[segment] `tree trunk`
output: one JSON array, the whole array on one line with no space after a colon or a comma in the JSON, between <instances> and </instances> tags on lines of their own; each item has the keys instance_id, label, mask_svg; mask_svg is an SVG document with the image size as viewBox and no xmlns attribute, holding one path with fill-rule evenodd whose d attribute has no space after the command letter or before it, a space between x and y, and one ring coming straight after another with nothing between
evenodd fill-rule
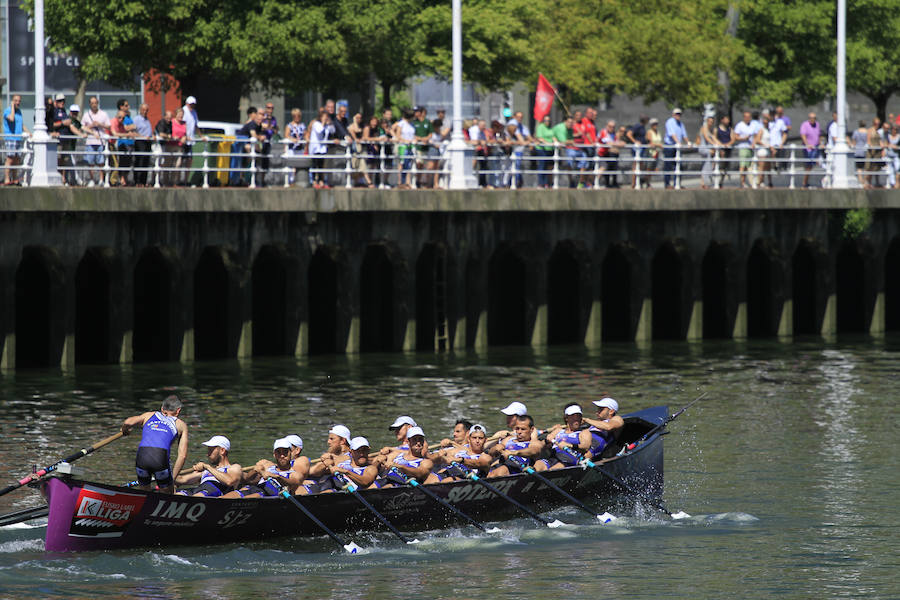
<instances>
[{"instance_id":1,"label":"tree trunk","mask_svg":"<svg viewBox=\"0 0 900 600\"><path fill-rule=\"evenodd\" d=\"M393 84L391 82L383 81L381 82L382 92L382 104L381 109L382 111L389 108L392 108L391 97L391 89Z\"/></svg>"},{"instance_id":2,"label":"tree trunk","mask_svg":"<svg viewBox=\"0 0 900 600\"><path fill-rule=\"evenodd\" d=\"M80 70L77 74L78 80L74 103L79 105L82 110L82 115L86 112L85 93L86 95L87 80L81 75Z\"/></svg>"},{"instance_id":3,"label":"tree trunk","mask_svg":"<svg viewBox=\"0 0 900 600\"><path fill-rule=\"evenodd\" d=\"M875 104L876 112L877 117L883 122L885 122L887 118L886 113L886 109L887 103L891 95L889 92L882 92L877 94L873 94L870 98Z\"/></svg>"}]
</instances>

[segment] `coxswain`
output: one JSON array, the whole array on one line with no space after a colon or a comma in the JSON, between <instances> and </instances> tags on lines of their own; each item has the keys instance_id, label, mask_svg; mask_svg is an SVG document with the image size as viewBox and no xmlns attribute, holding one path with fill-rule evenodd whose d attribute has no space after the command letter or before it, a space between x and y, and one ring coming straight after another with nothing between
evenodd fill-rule
<instances>
[{"instance_id":1,"label":"coxswain","mask_svg":"<svg viewBox=\"0 0 900 600\"><path fill-rule=\"evenodd\" d=\"M397 451L405 451L409 449L407 434L409 428L417 426L417 422L409 416L404 415L399 417L390 425L388 429L395 434L397 442L397 446L388 446L381 449L380 454L387 456Z\"/></svg>"},{"instance_id":2,"label":"coxswain","mask_svg":"<svg viewBox=\"0 0 900 600\"><path fill-rule=\"evenodd\" d=\"M291 468L290 456L291 444L284 438L276 439L273 445L273 452L274 464L266 460L258 461L251 471L245 474L244 480L251 483L222 496L226 498L250 498L278 496L282 487L288 488L291 493L299 486L302 480Z\"/></svg>"},{"instance_id":3,"label":"coxswain","mask_svg":"<svg viewBox=\"0 0 900 600\"><path fill-rule=\"evenodd\" d=\"M613 455L618 451L620 445L618 441L624 426L624 420L618 414L618 402L611 397L605 397L600 400L596 400L592 402L597 408L596 414L598 418L594 419L585 417L584 421L590 425L589 431L592 435L592 444L586 455L589 460L596 460Z\"/></svg>"},{"instance_id":4,"label":"coxswain","mask_svg":"<svg viewBox=\"0 0 900 600\"><path fill-rule=\"evenodd\" d=\"M534 465L535 470L542 471L549 469L559 469L576 464L579 457L591 448L593 437L588 428L584 427L582 408L576 403L569 403L564 409L564 417L565 425L554 426L548 433L546 437L546 445L551 447L551 456L537 460Z\"/></svg>"},{"instance_id":5,"label":"coxswain","mask_svg":"<svg viewBox=\"0 0 900 600\"><path fill-rule=\"evenodd\" d=\"M370 444L365 437L358 436L350 439L350 458L335 464L329 459L327 467L328 475L343 475L359 488L366 488L372 485L378 474L378 467L371 463L369 459ZM307 485L301 486L296 490L296 495L307 495L313 493L326 493L336 491L336 487L333 478L328 478L332 481L315 485Z\"/></svg>"},{"instance_id":6,"label":"coxswain","mask_svg":"<svg viewBox=\"0 0 900 600\"><path fill-rule=\"evenodd\" d=\"M178 418L183 406L182 400L174 394L165 398L159 411L142 413L125 419L121 428L123 435L128 435L133 428L140 426L142 430L142 437L136 454L135 465L139 489L150 490L151 479L155 479L160 491L171 494L175 492L173 473L180 472L187 458L188 440L188 428L184 421ZM173 471L170 465L170 450L175 438L179 438L176 461Z\"/></svg>"},{"instance_id":7,"label":"coxswain","mask_svg":"<svg viewBox=\"0 0 900 600\"><path fill-rule=\"evenodd\" d=\"M349 443L352 436L349 429L345 425L338 424L333 426L329 431L327 439L327 451L320 456L320 462L310 467L304 484L310 484L317 483L317 480L328 475L325 461L329 460L336 463L348 459L350 450Z\"/></svg>"},{"instance_id":8,"label":"coxswain","mask_svg":"<svg viewBox=\"0 0 900 600\"><path fill-rule=\"evenodd\" d=\"M419 426L409 427L406 435L409 445L409 449L404 451L399 450L388 456L380 454L373 459L373 463L378 464L380 473L379 478L374 482L373 487L388 487L394 484L387 476L387 472L392 468L397 470L407 477L415 479L421 483L426 483L430 476L432 476L433 461L427 457L427 446L424 432ZM439 480L434 476L433 481Z\"/></svg>"},{"instance_id":9,"label":"coxswain","mask_svg":"<svg viewBox=\"0 0 900 600\"><path fill-rule=\"evenodd\" d=\"M229 439L222 435L216 435L202 443L206 448L208 462L199 462L192 466L193 472L177 476L174 482L179 485L192 485L196 487L178 492L181 494L193 496L218 497L231 491L240 485L242 476L242 469L240 465L230 463L229 454L231 445Z\"/></svg>"},{"instance_id":10,"label":"coxswain","mask_svg":"<svg viewBox=\"0 0 900 600\"><path fill-rule=\"evenodd\" d=\"M535 430L533 418L527 414L517 417L513 430L513 434L503 439L489 450L489 453L501 461L488 473L488 477L498 477L510 474L510 468L505 462L508 456L518 456L526 459L529 465L533 464L543 449L544 443L534 437ZM518 467L514 469L515 473L519 471Z\"/></svg>"},{"instance_id":11,"label":"coxswain","mask_svg":"<svg viewBox=\"0 0 900 600\"><path fill-rule=\"evenodd\" d=\"M484 450L487 434L485 427L479 423L471 426L467 432L468 443L465 447L459 448L452 447L444 450L434 459L435 465L448 465L453 462L457 462L471 469L476 469L480 476L486 475L494 458ZM456 479L445 470L441 470L437 473L441 481L452 481Z\"/></svg>"}]
</instances>

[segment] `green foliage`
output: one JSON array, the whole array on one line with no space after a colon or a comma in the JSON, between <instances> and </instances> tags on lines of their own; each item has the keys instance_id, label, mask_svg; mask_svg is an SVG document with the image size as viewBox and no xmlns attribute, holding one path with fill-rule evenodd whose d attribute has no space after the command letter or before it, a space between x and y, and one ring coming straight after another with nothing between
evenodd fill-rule
<instances>
[{"instance_id":1,"label":"green foliage","mask_svg":"<svg viewBox=\"0 0 900 600\"><path fill-rule=\"evenodd\" d=\"M858 238L870 228L873 218L873 210L865 207L857 209L850 209L845 214L842 229L842 233L845 239L853 240Z\"/></svg>"}]
</instances>

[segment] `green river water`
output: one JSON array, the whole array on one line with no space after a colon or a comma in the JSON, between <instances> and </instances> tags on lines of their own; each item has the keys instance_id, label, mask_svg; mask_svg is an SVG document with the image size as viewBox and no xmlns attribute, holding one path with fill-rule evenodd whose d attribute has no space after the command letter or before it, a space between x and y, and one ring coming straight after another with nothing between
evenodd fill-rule
<instances>
[{"instance_id":1,"label":"green river water","mask_svg":"<svg viewBox=\"0 0 900 600\"><path fill-rule=\"evenodd\" d=\"M308 456L321 453L328 424L342 422L378 447L391 441L387 427L397 415L411 414L433 438L446 436L459 415L498 430L504 423L498 409L513 400L524 401L540 425L558 421L562 405L611 395L619 400L622 413L664 403L674 412L704 391L709 395L674 422L665 441L665 500L671 511L684 510L693 517L676 523L648 508L622 513L616 524L602 525L570 508L552 514L576 527L550 530L525 519L500 523L500 534L485 535L469 527L417 534L422 544L404 547L386 534L360 533L353 539L368 549L362 556L339 555L327 539L291 539L243 544L54 555L44 554L41 521L0 529L0 598L494 598L900 598L900 501L897 391L900 386L900 338L883 340L717 342L606 346L599 354L572 347L553 347L541 353L525 348L493 349L487 354L398 354L173 364L81 367L71 372L47 370L0 374L0 487L116 431L123 417L157 408L167 386L179 388L188 400L182 415L191 429L191 462L205 456L200 442L219 432L232 438L232 460L246 465L271 454L272 440L292 432L303 436ZM131 481L136 436L111 444L79 462L90 479L113 482ZM0 498L0 514L40 503L38 493L25 487Z\"/></svg>"}]
</instances>

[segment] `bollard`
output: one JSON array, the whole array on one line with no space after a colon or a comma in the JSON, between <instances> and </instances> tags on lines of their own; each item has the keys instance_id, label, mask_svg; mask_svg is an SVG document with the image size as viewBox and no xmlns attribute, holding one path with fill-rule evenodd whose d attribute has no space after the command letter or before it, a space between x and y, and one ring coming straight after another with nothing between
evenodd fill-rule
<instances>
[{"instance_id":1,"label":"bollard","mask_svg":"<svg viewBox=\"0 0 900 600\"><path fill-rule=\"evenodd\" d=\"M347 145L345 148L345 166L344 170L345 174L345 189L352 189L352 156L351 145Z\"/></svg>"},{"instance_id":2,"label":"bollard","mask_svg":"<svg viewBox=\"0 0 900 600\"><path fill-rule=\"evenodd\" d=\"M676 142L675 149L676 152L675 157L674 184L674 189L679 190L681 189L681 176L681 144L677 143Z\"/></svg>"},{"instance_id":3,"label":"bollard","mask_svg":"<svg viewBox=\"0 0 900 600\"><path fill-rule=\"evenodd\" d=\"M251 142L250 147L250 181L249 188L254 189L256 188L256 157L255 144Z\"/></svg>"},{"instance_id":4,"label":"bollard","mask_svg":"<svg viewBox=\"0 0 900 600\"><path fill-rule=\"evenodd\" d=\"M110 187L110 157L111 153L110 152L108 143L104 145L104 150L103 152L104 156L103 179L104 177L103 187Z\"/></svg>"},{"instance_id":5,"label":"bollard","mask_svg":"<svg viewBox=\"0 0 900 600\"><path fill-rule=\"evenodd\" d=\"M282 155L282 159L284 164L284 182L283 187L286 188L290 187L290 182L292 170L289 166L288 161L290 155L288 151L288 144L283 142L283 146L284 150Z\"/></svg>"},{"instance_id":6,"label":"bollard","mask_svg":"<svg viewBox=\"0 0 900 600\"><path fill-rule=\"evenodd\" d=\"M203 163L202 170L203 176L203 180L202 189L208 189L209 187L208 176L209 172L208 159L208 151L206 145L202 153Z\"/></svg>"},{"instance_id":7,"label":"bollard","mask_svg":"<svg viewBox=\"0 0 900 600\"><path fill-rule=\"evenodd\" d=\"M791 143L790 150L790 154L789 161L790 165L789 170L789 189L795 189L796 163L796 145Z\"/></svg>"},{"instance_id":8,"label":"bollard","mask_svg":"<svg viewBox=\"0 0 900 600\"><path fill-rule=\"evenodd\" d=\"M163 151L161 142L158 142L153 151L154 162L153 173L155 181L153 188L160 188L161 186L160 180L161 176L161 162Z\"/></svg>"},{"instance_id":9,"label":"bollard","mask_svg":"<svg viewBox=\"0 0 900 600\"><path fill-rule=\"evenodd\" d=\"M553 167L552 171L553 183L552 188L555 190L559 188L558 182L559 178L559 143L556 141L554 141Z\"/></svg>"}]
</instances>

